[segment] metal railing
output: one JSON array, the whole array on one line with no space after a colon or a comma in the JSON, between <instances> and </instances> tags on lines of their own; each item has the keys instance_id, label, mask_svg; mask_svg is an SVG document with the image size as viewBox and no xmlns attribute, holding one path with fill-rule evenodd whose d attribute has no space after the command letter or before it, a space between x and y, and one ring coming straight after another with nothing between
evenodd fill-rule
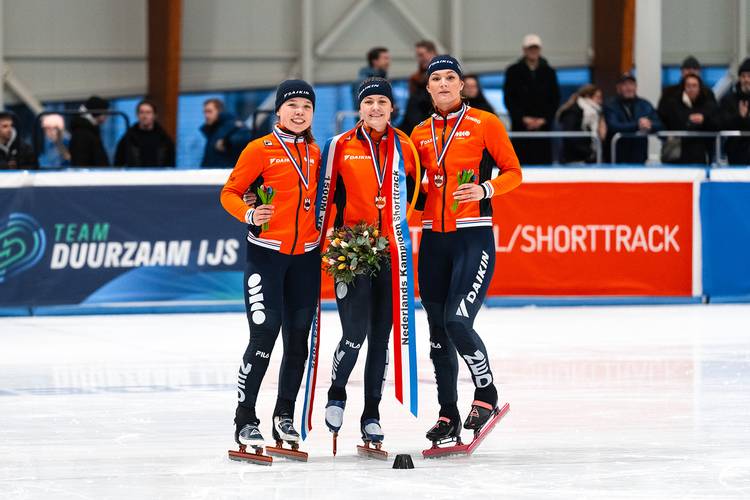
<instances>
[{"instance_id":1,"label":"metal railing","mask_svg":"<svg viewBox=\"0 0 750 500\"><path fill-rule=\"evenodd\" d=\"M723 139L729 137L750 137L750 132L746 131L732 130L728 130L715 132L682 131L676 130L668 130L654 133L632 132L627 133L619 132L613 135L610 146L610 159L611 163L617 163L616 150L618 144L621 139L647 139L650 135L663 139L672 137L683 138L701 138L712 139L714 142L714 165L719 166L725 164L723 157Z\"/></svg>"}]
</instances>

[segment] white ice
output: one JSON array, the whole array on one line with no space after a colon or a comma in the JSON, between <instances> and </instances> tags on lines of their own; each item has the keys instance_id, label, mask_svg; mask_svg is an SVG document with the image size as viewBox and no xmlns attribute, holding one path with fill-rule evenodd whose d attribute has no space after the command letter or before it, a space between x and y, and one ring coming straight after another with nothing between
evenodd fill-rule
<instances>
[{"instance_id":1,"label":"white ice","mask_svg":"<svg viewBox=\"0 0 750 500\"><path fill-rule=\"evenodd\" d=\"M341 332L335 313L325 313L313 432L302 448L311 453L308 464L277 459L271 468L228 461L227 450L235 446L232 440L237 371L247 337L244 314L59 317L0 319L0 497L9 499L190 498L496 498L750 498L750 306L696 306L636 307L484 309L476 325L488 348L502 400L510 402L510 412L472 457L424 461L420 451L428 445L423 435L436 418L436 398L424 314L418 311L420 396L420 418L414 419L396 401L389 383L381 406L386 448L392 453L411 453L415 470L392 470L392 463L357 458L363 359L350 379L349 402L335 460L331 455L331 438L322 421L328 386L332 352ZM264 434L269 434L281 346L277 344L258 404ZM473 388L462 365L459 408L466 414Z\"/></svg>"}]
</instances>

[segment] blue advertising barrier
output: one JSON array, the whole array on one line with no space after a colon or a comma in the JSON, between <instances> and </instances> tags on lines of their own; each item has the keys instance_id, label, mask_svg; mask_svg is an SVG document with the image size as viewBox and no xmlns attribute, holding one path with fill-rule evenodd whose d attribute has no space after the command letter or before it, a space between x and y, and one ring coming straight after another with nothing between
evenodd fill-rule
<instances>
[{"instance_id":1,"label":"blue advertising barrier","mask_svg":"<svg viewBox=\"0 0 750 500\"><path fill-rule=\"evenodd\" d=\"M242 310L242 276L245 252L245 226L228 215L219 205L219 192L226 172L190 175L184 185L180 175L169 175L170 184L164 184L163 174L109 172L85 174L35 174L13 186L11 177L0 177L0 273L0 306L6 314L35 314L75 312L126 312L134 303L139 305L138 311L174 310L179 305L191 305L193 310ZM125 185L134 179L137 185Z\"/></svg>"},{"instance_id":2,"label":"blue advertising barrier","mask_svg":"<svg viewBox=\"0 0 750 500\"><path fill-rule=\"evenodd\" d=\"M750 300L750 170L736 170L718 171L712 174L712 181L701 185L701 208L704 293L710 297L711 302L733 302Z\"/></svg>"}]
</instances>

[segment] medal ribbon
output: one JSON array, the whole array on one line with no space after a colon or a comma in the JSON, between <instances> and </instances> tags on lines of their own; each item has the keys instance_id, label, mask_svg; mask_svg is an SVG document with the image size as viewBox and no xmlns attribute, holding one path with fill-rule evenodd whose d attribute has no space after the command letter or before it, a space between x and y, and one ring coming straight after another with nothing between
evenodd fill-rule
<instances>
[{"instance_id":1,"label":"medal ribbon","mask_svg":"<svg viewBox=\"0 0 750 500\"><path fill-rule=\"evenodd\" d=\"M371 157L377 180L378 183L379 193L381 192L383 182L384 182L386 171L386 167L381 168L379 158L379 150L376 148L372 139L367 132L364 126L361 126L361 131L367 142L371 153ZM387 152L384 164L387 166L388 160ZM388 133L388 129L386 127L386 134ZM386 136L383 137L388 140Z\"/></svg>"},{"instance_id":2,"label":"medal ribbon","mask_svg":"<svg viewBox=\"0 0 750 500\"><path fill-rule=\"evenodd\" d=\"M309 146L306 140L305 142L305 157L307 174L305 175L302 170L301 165L299 165L284 141L279 134L277 128L273 128L273 133L277 140L278 140L302 181L306 189L309 189L310 164ZM295 136L295 141L297 140Z\"/></svg>"},{"instance_id":3,"label":"medal ribbon","mask_svg":"<svg viewBox=\"0 0 750 500\"><path fill-rule=\"evenodd\" d=\"M448 139L440 153L438 151L437 139L435 131L435 122L434 115L431 119L431 132L433 145L436 159L439 167L442 163L454 136L458 130L461 123L469 107L463 104L458 116L457 120L449 135ZM444 125L447 128L447 120L446 118Z\"/></svg>"}]
</instances>

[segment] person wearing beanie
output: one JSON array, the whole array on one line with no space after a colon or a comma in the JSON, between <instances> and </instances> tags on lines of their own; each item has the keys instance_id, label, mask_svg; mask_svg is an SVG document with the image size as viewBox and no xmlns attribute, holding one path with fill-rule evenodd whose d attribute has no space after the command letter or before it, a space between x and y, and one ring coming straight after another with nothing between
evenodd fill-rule
<instances>
[{"instance_id":1,"label":"person wearing beanie","mask_svg":"<svg viewBox=\"0 0 750 500\"><path fill-rule=\"evenodd\" d=\"M511 191L521 184L522 176L520 164L503 125L497 116L461 103L463 86L461 65L451 56L438 55L428 65L428 89L436 112L415 128L411 136L426 174L428 184L425 207L422 216L422 237L419 250L419 289L429 325L430 357L433 361L440 408L438 421L425 436L434 443L460 439L461 424L457 401L458 353L468 366L475 388L473 402L463 427L476 432L498 414L498 395L485 346L474 327L474 321L483 303L494 271L495 243L492 226L492 198ZM496 165L501 173L493 179L493 170Z\"/></svg>"},{"instance_id":2,"label":"person wearing beanie","mask_svg":"<svg viewBox=\"0 0 750 500\"><path fill-rule=\"evenodd\" d=\"M109 110L109 101L98 96L91 96L79 109L79 115L74 117L71 121L71 136L69 148L71 159L71 167L103 167L110 166L110 161L102 140L100 126L107 120L108 115L100 112Z\"/></svg>"},{"instance_id":3,"label":"person wearing beanie","mask_svg":"<svg viewBox=\"0 0 750 500\"><path fill-rule=\"evenodd\" d=\"M664 87L657 105L657 111L662 121L668 121L667 113L674 108L679 106L679 102L682 100L683 88L683 81L686 76L691 75L701 77L701 65L696 57L689 55L682 62L680 68L680 82L670 86ZM713 105L717 104L715 96L711 88L705 85L701 79L701 89L700 87L701 100Z\"/></svg>"},{"instance_id":4,"label":"person wearing beanie","mask_svg":"<svg viewBox=\"0 0 750 500\"><path fill-rule=\"evenodd\" d=\"M260 449L265 443L258 426L260 422L256 413L256 401L279 330L283 330L283 356L278 384L278 395L272 418L272 435L279 448L284 442L292 445L292 450L280 451L274 447L267 450L298 457L307 455L297 451L300 436L294 426L295 403L301 384L306 362L317 366L317 334L310 340L313 347L309 352L314 358L308 359L308 339L318 304L320 275L319 232L316 225L315 203L320 162L320 151L310 131L315 103L315 92L309 84L301 80L286 80L278 86L275 106L278 123L270 133L249 143L242 152L221 193L221 204L227 212L249 227L247 238L247 261L243 284L250 338L239 369L238 402L235 414L235 439L238 444ZM259 204L248 208L243 198L248 191L253 192ZM314 390L314 375L308 378L307 396ZM250 453L241 455L241 459L262 460ZM306 397L305 401L311 404L313 399ZM304 414L312 410L306 406Z\"/></svg>"},{"instance_id":5,"label":"person wearing beanie","mask_svg":"<svg viewBox=\"0 0 750 500\"><path fill-rule=\"evenodd\" d=\"M731 130L750 131L750 58L746 58L740 65L738 69L738 80L731 90L721 98L719 107L720 111L719 118L722 130ZM731 137L726 140L725 147L728 163L732 165L750 165L750 140L746 137Z\"/></svg>"},{"instance_id":6,"label":"person wearing beanie","mask_svg":"<svg viewBox=\"0 0 750 500\"><path fill-rule=\"evenodd\" d=\"M401 280L399 260L393 259L400 248L407 259L412 255L409 230L396 233L396 227L406 227L406 207L417 184L414 149L407 135L390 125L393 108L392 88L386 79L375 77L362 81L356 92L360 119L354 128L329 140L322 164L330 167L321 178L320 193L329 193L319 208L323 218L323 235L331 226L337 235L362 222L375 227L390 243L389 265L383 265L376 275L359 275L350 283L334 282L337 306L342 327L342 336L334 352L334 368L326 406L325 423L335 438L342 425L347 398L346 385L357 361L360 348L367 339L367 355L364 377L364 408L360 418L360 429L363 440L379 447L384 438L379 411L388 357L389 335L394 324L392 310L402 310L413 318L413 285L410 274L403 277L405 286L392 287ZM394 186L394 176L404 176L405 185ZM331 217L331 199L336 208L336 218ZM408 304L404 309L401 303L405 297ZM395 288L403 292L392 293Z\"/></svg>"},{"instance_id":7,"label":"person wearing beanie","mask_svg":"<svg viewBox=\"0 0 750 500\"><path fill-rule=\"evenodd\" d=\"M537 34L527 34L522 41L523 57L506 69L504 87L504 101L511 118L511 127L513 131L548 131L552 129L555 114L560 104L560 92L556 72L542 55L542 40ZM550 164L552 160L552 144L549 139L517 138L512 141L521 164Z\"/></svg>"}]
</instances>

